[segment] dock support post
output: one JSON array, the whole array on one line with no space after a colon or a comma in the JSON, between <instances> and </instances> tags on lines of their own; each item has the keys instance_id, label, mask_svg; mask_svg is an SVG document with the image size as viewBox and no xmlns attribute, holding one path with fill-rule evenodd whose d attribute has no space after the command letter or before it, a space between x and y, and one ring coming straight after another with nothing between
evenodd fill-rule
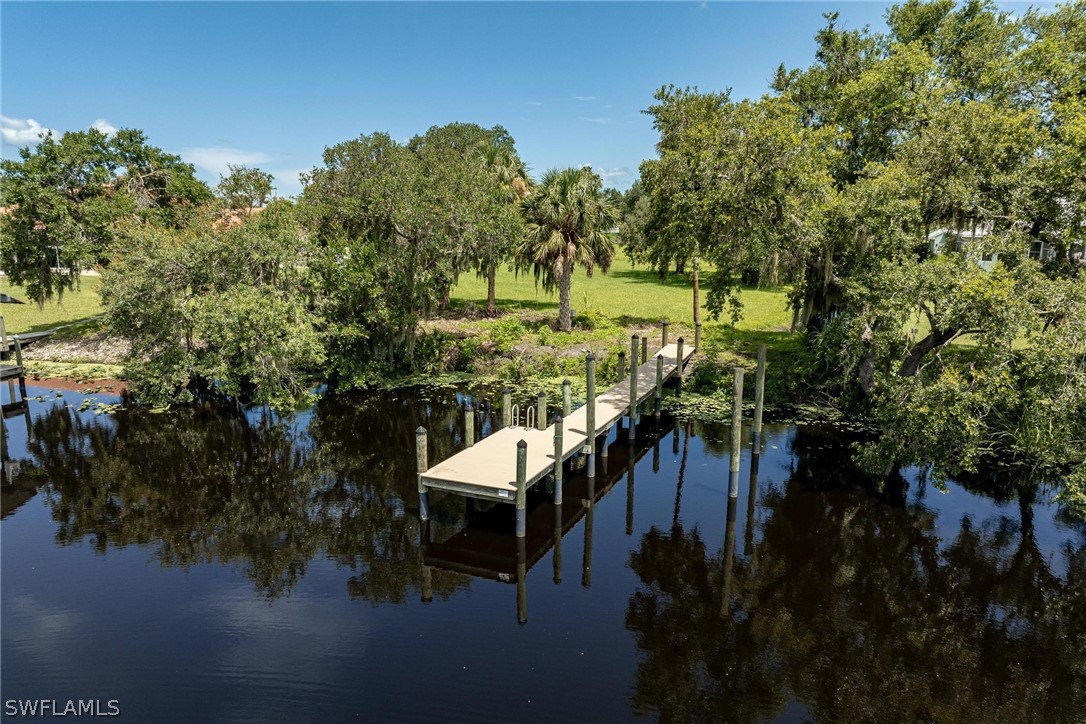
<instances>
[{"instance_id":1,"label":"dock support post","mask_svg":"<svg viewBox=\"0 0 1086 724\"><path fill-rule=\"evenodd\" d=\"M668 343L669 320L665 318L661 320L662 330L662 347L666 347Z\"/></svg>"},{"instance_id":2,"label":"dock support post","mask_svg":"<svg viewBox=\"0 0 1086 724\"><path fill-rule=\"evenodd\" d=\"M663 384L663 356L656 356L656 381L655 404L655 414L658 424L661 411Z\"/></svg>"},{"instance_id":3,"label":"dock support post","mask_svg":"<svg viewBox=\"0 0 1086 724\"><path fill-rule=\"evenodd\" d=\"M740 465L742 430L743 385L744 373L743 367L734 366L731 443L731 452L729 486L729 497L738 496L738 481Z\"/></svg>"},{"instance_id":4,"label":"dock support post","mask_svg":"<svg viewBox=\"0 0 1086 724\"><path fill-rule=\"evenodd\" d=\"M516 538L524 538L526 534L526 467L527 445L526 441L522 439L517 443L516 476Z\"/></svg>"},{"instance_id":5,"label":"dock support post","mask_svg":"<svg viewBox=\"0 0 1086 724\"><path fill-rule=\"evenodd\" d=\"M464 419L464 444L465 448L469 448L473 446L475 439L474 410L472 403L470 401L465 404L463 413Z\"/></svg>"},{"instance_id":6,"label":"dock support post","mask_svg":"<svg viewBox=\"0 0 1086 724\"><path fill-rule=\"evenodd\" d=\"M757 366L755 392L755 407L753 429L752 455L760 455L763 410L764 406L764 389L766 366L766 345L762 344L758 346L757 359Z\"/></svg>"},{"instance_id":7,"label":"dock support post","mask_svg":"<svg viewBox=\"0 0 1086 724\"><path fill-rule=\"evenodd\" d=\"M624 350L618 353L617 372L617 381L620 382L625 379L626 373L626 354Z\"/></svg>"},{"instance_id":8,"label":"dock support post","mask_svg":"<svg viewBox=\"0 0 1086 724\"><path fill-rule=\"evenodd\" d=\"M647 335L641 339L641 360L640 364L644 364L647 363L648 355L648 340Z\"/></svg>"},{"instance_id":9,"label":"dock support post","mask_svg":"<svg viewBox=\"0 0 1086 724\"><path fill-rule=\"evenodd\" d=\"M419 512L420 520L424 522L429 520L430 515L428 489L421 476L428 468L428 457L427 430L421 426L416 430L416 447L419 501Z\"/></svg>"},{"instance_id":10,"label":"dock support post","mask_svg":"<svg viewBox=\"0 0 1086 724\"><path fill-rule=\"evenodd\" d=\"M502 427L510 427L512 423L512 405L511 400L512 388L507 386L503 388L502 395Z\"/></svg>"},{"instance_id":11,"label":"dock support post","mask_svg":"<svg viewBox=\"0 0 1086 724\"><path fill-rule=\"evenodd\" d=\"M553 501L555 505L562 505L563 467L563 417L557 414L554 419L554 463L553 467L554 485Z\"/></svg>"},{"instance_id":12,"label":"dock support post","mask_svg":"<svg viewBox=\"0 0 1086 724\"><path fill-rule=\"evenodd\" d=\"M25 403L27 397L26 384L26 374L23 368L23 361L21 349L21 344L18 338L12 338L16 360L16 364L20 369L20 374L18 378L21 400Z\"/></svg>"},{"instance_id":13,"label":"dock support post","mask_svg":"<svg viewBox=\"0 0 1086 724\"><path fill-rule=\"evenodd\" d=\"M562 417L569 417L571 410L571 381L568 379L564 379L562 383Z\"/></svg>"},{"instance_id":14,"label":"dock support post","mask_svg":"<svg viewBox=\"0 0 1086 724\"><path fill-rule=\"evenodd\" d=\"M545 391L541 391L537 394L536 409L536 430L545 430L546 426L546 406L547 400Z\"/></svg>"},{"instance_id":15,"label":"dock support post","mask_svg":"<svg viewBox=\"0 0 1086 724\"><path fill-rule=\"evenodd\" d=\"M637 372L637 368L635 364L631 364L629 406L629 416L630 420L629 437L631 441L635 439L636 432L638 391L637 380L638 376ZM631 358L636 361L638 353L639 338L638 335L633 335L631 339Z\"/></svg>"},{"instance_id":16,"label":"dock support post","mask_svg":"<svg viewBox=\"0 0 1086 724\"><path fill-rule=\"evenodd\" d=\"M590 456L594 455L596 443L596 427L595 404L596 399L595 382L595 375L596 359L594 354L590 352L586 355L586 427L587 440L586 445Z\"/></svg>"},{"instance_id":17,"label":"dock support post","mask_svg":"<svg viewBox=\"0 0 1086 724\"><path fill-rule=\"evenodd\" d=\"M695 333L694 344L695 350L700 349L701 338L702 330L702 323L699 321L695 323Z\"/></svg>"},{"instance_id":18,"label":"dock support post","mask_svg":"<svg viewBox=\"0 0 1086 724\"><path fill-rule=\"evenodd\" d=\"M682 336L677 339L676 366L676 394L681 395L684 367L683 363L684 357L684 340Z\"/></svg>"}]
</instances>

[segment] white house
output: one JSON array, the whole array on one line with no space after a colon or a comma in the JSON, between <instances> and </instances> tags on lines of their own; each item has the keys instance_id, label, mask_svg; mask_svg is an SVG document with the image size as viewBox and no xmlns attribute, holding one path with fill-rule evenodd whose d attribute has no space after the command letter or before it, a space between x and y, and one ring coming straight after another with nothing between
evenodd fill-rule
<instances>
[{"instance_id":1,"label":"white house","mask_svg":"<svg viewBox=\"0 0 1086 724\"><path fill-rule=\"evenodd\" d=\"M985 226L978 226L974 229L954 230L943 228L938 229L928 234L929 250L934 254L943 254L950 248L959 251L965 251L980 267L990 271L998 258L998 253L981 253L972 242L988 235L990 228Z\"/></svg>"},{"instance_id":2,"label":"white house","mask_svg":"<svg viewBox=\"0 0 1086 724\"><path fill-rule=\"evenodd\" d=\"M980 266L986 270L991 270L998 258L998 253L983 253L973 242L981 239L990 233L990 227L979 226L975 229L955 230L944 228L937 229L928 235L929 249L933 254L942 254L949 248L965 252ZM1039 261L1050 261L1056 258L1057 251L1048 241L1036 240L1031 243L1028 256ZM1067 257L1080 263L1086 263L1086 244L1071 245Z\"/></svg>"}]
</instances>

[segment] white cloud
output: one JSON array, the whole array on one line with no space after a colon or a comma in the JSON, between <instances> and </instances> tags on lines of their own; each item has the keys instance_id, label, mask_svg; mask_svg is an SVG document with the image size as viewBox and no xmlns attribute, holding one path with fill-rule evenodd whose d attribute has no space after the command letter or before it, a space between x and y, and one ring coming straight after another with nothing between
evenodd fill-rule
<instances>
[{"instance_id":1,"label":"white cloud","mask_svg":"<svg viewBox=\"0 0 1086 724\"><path fill-rule=\"evenodd\" d=\"M534 101L527 101L526 100L525 105L536 106L542 106L543 104L542 102Z\"/></svg>"},{"instance_id":2,"label":"white cloud","mask_svg":"<svg viewBox=\"0 0 1086 724\"><path fill-rule=\"evenodd\" d=\"M217 175L225 175L229 172L228 165L252 165L270 161L272 157L264 152L246 150L224 147L197 147L183 149L180 154L184 159L200 168Z\"/></svg>"},{"instance_id":3,"label":"white cloud","mask_svg":"<svg viewBox=\"0 0 1086 724\"><path fill-rule=\"evenodd\" d=\"M58 133L52 129L44 127L34 119L18 119L0 115L0 132L3 142L15 146L23 146L37 144L42 134L53 133L56 137Z\"/></svg>"},{"instance_id":4,"label":"white cloud","mask_svg":"<svg viewBox=\"0 0 1086 724\"><path fill-rule=\"evenodd\" d=\"M630 175L629 169L625 168L618 168L606 169L597 167L593 170L606 182L616 178L624 177Z\"/></svg>"},{"instance_id":5,"label":"white cloud","mask_svg":"<svg viewBox=\"0 0 1086 724\"><path fill-rule=\"evenodd\" d=\"M101 132L106 135L115 135L119 129L107 120L102 118L98 118L93 123L91 127Z\"/></svg>"},{"instance_id":6,"label":"white cloud","mask_svg":"<svg viewBox=\"0 0 1086 724\"><path fill-rule=\"evenodd\" d=\"M591 123L602 125L608 125L612 123L612 119L608 117L579 117L578 120Z\"/></svg>"},{"instance_id":7,"label":"white cloud","mask_svg":"<svg viewBox=\"0 0 1086 724\"><path fill-rule=\"evenodd\" d=\"M596 100L596 96L573 96L573 99L578 101L585 102L590 102Z\"/></svg>"}]
</instances>

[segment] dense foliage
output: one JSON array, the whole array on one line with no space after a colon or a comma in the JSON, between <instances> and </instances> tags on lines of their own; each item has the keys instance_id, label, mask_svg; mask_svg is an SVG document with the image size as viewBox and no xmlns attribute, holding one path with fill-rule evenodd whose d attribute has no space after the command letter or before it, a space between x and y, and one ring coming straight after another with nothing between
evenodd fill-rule
<instances>
[{"instance_id":1,"label":"dense foliage","mask_svg":"<svg viewBox=\"0 0 1086 724\"><path fill-rule=\"evenodd\" d=\"M771 93L756 101L734 102L725 94L663 88L649 112L661 134L659 159L645 162L633 219L641 228L626 235L631 253L664 269L675 261L711 259L717 270L710 279L709 311L737 310L734 291L743 280L790 285L796 327L806 328L819 382L840 404L873 414L885 434L863 453L870 466L890 471L900 464L933 463L938 474L954 474L997 461L1063 482L1063 499L1080 507L1086 502L1086 321L1086 268L1082 264L1086 222L1086 3L1074 2L1015 18L987 2L909 1L888 11L889 33L838 29L834 13L817 36L815 64L804 70L778 69ZM945 229L945 247L929 244L929 234Z\"/></svg>"},{"instance_id":2,"label":"dense foliage","mask_svg":"<svg viewBox=\"0 0 1086 724\"><path fill-rule=\"evenodd\" d=\"M186 401L209 392L288 410L309 388L310 375L324 356L316 318L308 303L310 281L309 256L289 202L277 202L244 225L222 229L214 214L206 213L183 230L143 224L126 228L115 257L103 280L102 293L109 305L108 322L110 331L132 342L125 370L145 400L151 402Z\"/></svg>"},{"instance_id":3,"label":"dense foliage","mask_svg":"<svg viewBox=\"0 0 1086 724\"><path fill-rule=\"evenodd\" d=\"M140 219L171 227L181 226L197 205L211 199L210 189L194 177L194 167L148 144L141 131L125 128L109 136L94 128L87 131L64 133L58 140L49 134L35 146L20 149L20 160L0 160L0 236L0 265L16 285L25 285L29 295L41 304L75 285L81 271L109 260L116 237L116 225L118 221Z\"/></svg>"},{"instance_id":4,"label":"dense foliage","mask_svg":"<svg viewBox=\"0 0 1086 724\"><path fill-rule=\"evenodd\" d=\"M345 385L366 384L385 369L414 363L418 321L447 302L449 291L460 273L474 268L488 274L506 258L522 227L515 188L523 167L504 128L483 129L470 123L436 127L402 145L381 132L339 144L325 150L324 165L309 174L301 203L312 237L321 311L325 319L331 375Z\"/></svg>"}]
</instances>

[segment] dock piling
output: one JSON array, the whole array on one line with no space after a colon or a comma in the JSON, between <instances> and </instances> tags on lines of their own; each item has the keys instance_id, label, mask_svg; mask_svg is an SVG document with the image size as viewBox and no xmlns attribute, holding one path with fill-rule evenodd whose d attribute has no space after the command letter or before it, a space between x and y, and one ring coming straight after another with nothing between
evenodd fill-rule
<instances>
[{"instance_id":1,"label":"dock piling","mask_svg":"<svg viewBox=\"0 0 1086 724\"><path fill-rule=\"evenodd\" d=\"M729 486L729 496L738 496L738 477L740 466L742 427L743 386L744 372L743 368L737 366L732 369L734 373L733 382L732 426L731 435L731 452Z\"/></svg>"},{"instance_id":2,"label":"dock piling","mask_svg":"<svg viewBox=\"0 0 1086 724\"><path fill-rule=\"evenodd\" d=\"M465 448L469 448L473 446L475 439L474 410L471 402L469 400L465 405L463 410L464 424L464 444Z\"/></svg>"},{"instance_id":3,"label":"dock piling","mask_svg":"<svg viewBox=\"0 0 1086 724\"><path fill-rule=\"evenodd\" d=\"M637 381L637 366L631 363L629 407L629 416L630 420L629 437L631 441L635 439L635 432L637 420L637 402L638 398ZM639 339L637 334L631 336L631 359L636 361L638 353Z\"/></svg>"},{"instance_id":4,"label":"dock piling","mask_svg":"<svg viewBox=\"0 0 1086 724\"><path fill-rule=\"evenodd\" d=\"M535 420L536 424L536 429L541 430L545 430L546 426L546 404L547 400L545 391L540 391L537 395Z\"/></svg>"},{"instance_id":5,"label":"dock piling","mask_svg":"<svg viewBox=\"0 0 1086 724\"><path fill-rule=\"evenodd\" d=\"M683 376L684 344L684 338L680 336L677 340L676 379L676 394L681 395Z\"/></svg>"},{"instance_id":6,"label":"dock piling","mask_svg":"<svg viewBox=\"0 0 1086 724\"><path fill-rule=\"evenodd\" d=\"M626 371L626 352L623 350L618 353L617 372L617 381L620 382L625 379Z\"/></svg>"},{"instance_id":7,"label":"dock piling","mask_svg":"<svg viewBox=\"0 0 1086 724\"><path fill-rule=\"evenodd\" d=\"M421 426L416 431L416 447L419 501L419 512L420 520L424 522L430 519L428 488L422 480L422 475L428 468L428 455L427 432L425 428Z\"/></svg>"},{"instance_id":8,"label":"dock piling","mask_svg":"<svg viewBox=\"0 0 1086 724\"><path fill-rule=\"evenodd\" d=\"M562 383L562 417L568 417L571 410L571 381L568 379L564 379Z\"/></svg>"},{"instance_id":9,"label":"dock piling","mask_svg":"<svg viewBox=\"0 0 1086 724\"><path fill-rule=\"evenodd\" d=\"M594 455L596 444L596 428L595 405L596 400L595 385L595 371L596 359L594 354L590 352L586 355L586 416L587 438L586 445L589 455Z\"/></svg>"},{"instance_id":10,"label":"dock piling","mask_svg":"<svg viewBox=\"0 0 1086 724\"><path fill-rule=\"evenodd\" d=\"M561 505L562 501L563 465L563 417L557 414L553 420L554 428L554 465L553 469L554 485L553 501L555 505Z\"/></svg>"},{"instance_id":11,"label":"dock piling","mask_svg":"<svg viewBox=\"0 0 1086 724\"><path fill-rule=\"evenodd\" d=\"M527 442L522 439L517 443L516 484L516 538L524 538L526 534L526 476Z\"/></svg>"},{"instance_id":12,"label":"dock piling","mask_svg":"<svg viewBox=\"0 0 1086 724\"><path fill-rule=\"evenodd\" d=\"M647 363L648 355L648 339L647 335L641 339L641 360L640 364L644 364Z\"/></svg>"},{"instance_id":13,"label":"dock piling","mask_svg":"<svg viewBox=\"0 0 1086 724\"><path fill-rule=\"evenodd\" d=\"M656 381L655 404L655 414L658 423L661 411L663 384L663 356L656 356Z\"/></svg>"},{"instance_id":14,"label":"dock piling","mask_svg":"<svg viewBox=\"0 0 1086 724\"><path fill-rule=\"evenodd\" d=\"M507 386L503 388L502 395L502 423L503 427L510 427L512 424L512 404L511 402L512 388Z\"/></svg>"},{"instance_id":15,"label":"dock piling","mask_svg":"<svg viewBox=\"0 0 1086 724\"><path fill-rule=\"evenodd\" d=\"M665 318L661 320L662 332L662 347L666 347L668 343L669 320Z\"/></svg>"},{"instance_id":16,"label":"dock piling","mask_svg":"<svg viewBox=\"0 0 1086 724\"><path fill-rule=\"evenodd\" d=\"M757 366L755 392L755 408L754 412L752 454L760 455L763 410L764 406L764 389L766 366L766 345L762 344L758 346L757 359Z\"/></svg>"}]
</instances>

